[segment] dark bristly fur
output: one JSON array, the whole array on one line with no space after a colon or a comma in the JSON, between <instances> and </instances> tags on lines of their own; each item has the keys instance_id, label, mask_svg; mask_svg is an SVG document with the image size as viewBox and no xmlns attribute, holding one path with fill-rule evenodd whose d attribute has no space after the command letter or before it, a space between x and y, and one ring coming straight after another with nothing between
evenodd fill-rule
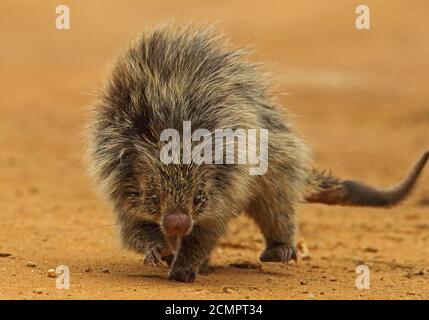
<instances>
[{"instance_id":1,"label":"dark bristly fur","mask_svg":"<svg viewBox=\"0 0 429 320\"><path fill-rule=\"evenodd\" d=\"M407 180L393 190L381 191L350 181L344 181L312 171L311 161L304 143L287 120L282 119L269 93L266 79L258 66L243 59L244 51L228 49L222 37L216 35L208 28L178 28L160 27L151 32L145 32L117 57L105 86L100 92L93 109L94 116L90 125L90 145L91 171L104 194L112 205L120 226L122 241L126 247L145 254L147 263L158 264L167 261L170 265L169 279L188 282L193 281L197 272L207 261L220 236L224 234L229 220L243 212L249 214L259 226L266 240L266 248L260 260L286 262L296 258L294 238L296 228L295 215L296 204L301 201L354 205L389 205L397 203L409 192L428 157L427 153ZM212 131L217 128L269 129L269 164L267 174L259 176L249 175L248 165L165 165L160 162L160 134L164 129L173 128L182 133L183 121L191 120L193 129L204 128ZM191 218L191 233L181 236L167 236L163 218L176 212Z\"/></svg>"}]
</instances>

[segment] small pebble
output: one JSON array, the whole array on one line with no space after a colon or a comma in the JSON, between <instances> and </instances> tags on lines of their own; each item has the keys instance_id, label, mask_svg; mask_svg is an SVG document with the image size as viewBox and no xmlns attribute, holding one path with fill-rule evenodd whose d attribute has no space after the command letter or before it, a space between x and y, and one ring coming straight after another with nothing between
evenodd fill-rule
<instances>
[{"instance_id":1,"label":"small pebble","mask_svg":"<svg viewBox=\"0 0 429 320\"><path fill-rule=\"evenodd\" d=\"M223 289L223 292L228 293L233 293L235 291L234 288L233 288L229 286L225 286Z\"/></svg>"},{"instance_id":2,"label":"small pebble","mask_svg":"<svg viewBox=\"0 0 429 320\"><path fill-rule=\"evenodd\" d=\"M57 276L57 275L54 269L49 269L47 273L47 276L51 278L56 278Z\"/></svg>"},{"instance_id":3,"label":"small pebble","mask_svg":"<svg viewBox=\"0 0 429 320\"><path fill-rule=\"evenodd\" d=\"M407 278L411 278L413 276L421 276L425 275L425 271L424 270L420 270L420 271L413 272L409 271L407 271L405 275Z\"/></svg>"},{"instance_id":4,"label":"small pebble","mask_svg":"<svg viewBox=\"0 0 429 320\"><path fill-rule=\"evenodd\" d=\"M299 253L300 259L306 260L310 260L311 258L309 251L309 249L307 243L306 244L305 240L300 240L297 244L297 248Z\"/></svg>"},{"instance_id":5,"label":"small pebble","mask_svg":"<svg viewBox=\"0 0 429 320\"><path fill-rule=\"evenodd\" d=\"M13 254L7 253L0 253L0 257L8 257L12 255Z\"/></svg>"},{"instance_id":6,"label":"small pebble","mask_svg":"<svg viewBox=\"0 0 429 320\"><path fill-rule=\"evenodd\" d=\"M33 268L37 267L36 263L30 261L26 263L26 266L29 267Z\"/></svg>"},{"instance_id":7,"label":"small pebble","mask_svg":"<svg viewBox=\"0 0 429 320\"><path fill-rule=\"evenodd\" d=\"M376 248L371 247L367 247L362 251L370 253L377 253L378 251L378 249Z\"/></svg>"}]
</instances>

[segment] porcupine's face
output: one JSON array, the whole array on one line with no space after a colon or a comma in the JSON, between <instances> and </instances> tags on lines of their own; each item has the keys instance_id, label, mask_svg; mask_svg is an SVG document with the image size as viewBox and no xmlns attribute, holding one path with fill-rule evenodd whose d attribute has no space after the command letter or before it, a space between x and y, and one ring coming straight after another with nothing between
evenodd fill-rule
<instances>
[{"instance_id":1,"label":"porcupine's face","mask_svg":"<svg viewBox=\"0 0 429 320\"><path fill-rule=\"evenodd\" d=\"M163 164L157 156L158 150L154 149L149 150L146 145L137 149L134 154L124 158L118 170L124 170L117 175L123 179L116 183L120 190L118 204L120 213L136 219L155 222L161 226L161 231L168 237L188 235L192 230L193 225L206 214L206 209L212 200L211 192L216 194L215 187L208 176L206 168L192 164L188 165L180 164Z\"/></svg>"}]
</instances>

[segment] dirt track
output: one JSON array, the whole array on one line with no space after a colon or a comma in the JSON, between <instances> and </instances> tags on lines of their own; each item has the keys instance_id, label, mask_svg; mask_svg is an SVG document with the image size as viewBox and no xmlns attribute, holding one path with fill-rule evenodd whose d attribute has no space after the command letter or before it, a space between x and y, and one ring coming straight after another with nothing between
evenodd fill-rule
<instances>
[{"instance_id":1,"label":"dirt track","mask_svg":"<svg viewBox=\"0 0 429 320\"><path fill-rule=\"evenodd\" d=\"M82 134L87 106L92 102L91 92L99 85L102 72L114 51L146 25L170 20L204 22L216 21L223 30L231 35L235 44L257 44L253 59L274 63L268 67L277 77L281 101L294 116L296 125L309 142L320 167L329 168L340 176L359 179L381 186L390 185L402 177L425 148L429 148L429 78L428 5L426 0L402 1L402 5L380 0L367 0L371 14L371 31L357 31L354 27L356 1L307 1L288 4L284 1L218 1L212 4L186 1L123 2L119 5L105 1L71 3L71 30L59 31L54 28L56 2L25 1L2 1L0 13L0 241L0 253L11 253L9 257L0 257L0 299L54 299L135 298L306 299L429 298L429 169L425 172L413 196L399 207L389 210L330 207L304 204L300 209L300 235L309 247L311 259L288 265L260 264L257 259L263 245L262 239L253 223L243 218L234 221L228 237L222 240L213 257L215 268L210 275L201 275L195 284L171 283L165 279L166 269L144 266L140 256L120 249L112 217L95 194L84 171ZM71 273L71 290L55 289L55 279L47 277L47 270L62 264L69 266ZM367 264L371 271L371 290L355 289L355 266ZM254 263L254 269L239 269L229 265L238 262ZM27 267L29 260L37 267Z\"/></svg>"}]
</instances>

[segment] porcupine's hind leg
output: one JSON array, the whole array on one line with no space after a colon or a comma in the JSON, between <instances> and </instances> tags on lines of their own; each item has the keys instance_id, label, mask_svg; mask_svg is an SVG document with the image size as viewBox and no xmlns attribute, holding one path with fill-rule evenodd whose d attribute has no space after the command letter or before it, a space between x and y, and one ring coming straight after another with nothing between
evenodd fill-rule
<instances>
[{"instance_id":1,"label":"porcupine's hind leg","mask_svg":"<svg viewBox=\"0 0 429 320\"><path fill-rule=\"evenodd\" d=\"M266 247L259 258L263 262L281 262L286 263L292 260L297 260L297 256L295 242L295 236L297 228L297 224L295 214L296 206L300 199L308 174L305 159L305 153L300 153L299 145L289 146L283 148L278 152L284 152L281 154L272 151L268 169L265 175L259 176L255 182L258 191L246 210L248 214L252 217L262 231L266 243Z\"/></svg>"},{"instance_id":2,"label":"porcupine's hind leg","mask_svg":"<svg viewBox=\"0 0 429 320\"><path fill-rule=\"evenodd\" d=\"M260 120L263 127L269 129L269 140L266 166L267 170L265 174L255 177L253 194L253 198L248 205L246 211L258 225L265 239L266 247L259 257L262 262L281 262L286 263L292 260L297 260L295 237L297 226L295 215L296 204L300 201L306 186L311 159L305 144L279 115L275 109L265 105L265 109L260 110Z\"/></svg>"},{"instance_id":3,"label":"porcupine's hind leg","mask_svg":"<svg viewBox=\"0 0 429 320\"><path fill-rule=\"evenodd\" d=\"M296 226L294 209L294 205L286 200L286 195L279 192L276 198L269 199L265 198L251 204L251 208L246 211L258 225L265 239L266 247L259 257L260 261L265 262L280 262L287 263L291 260L297 260L295 244L295 238Z\"/></svg>"}]
</instances>

